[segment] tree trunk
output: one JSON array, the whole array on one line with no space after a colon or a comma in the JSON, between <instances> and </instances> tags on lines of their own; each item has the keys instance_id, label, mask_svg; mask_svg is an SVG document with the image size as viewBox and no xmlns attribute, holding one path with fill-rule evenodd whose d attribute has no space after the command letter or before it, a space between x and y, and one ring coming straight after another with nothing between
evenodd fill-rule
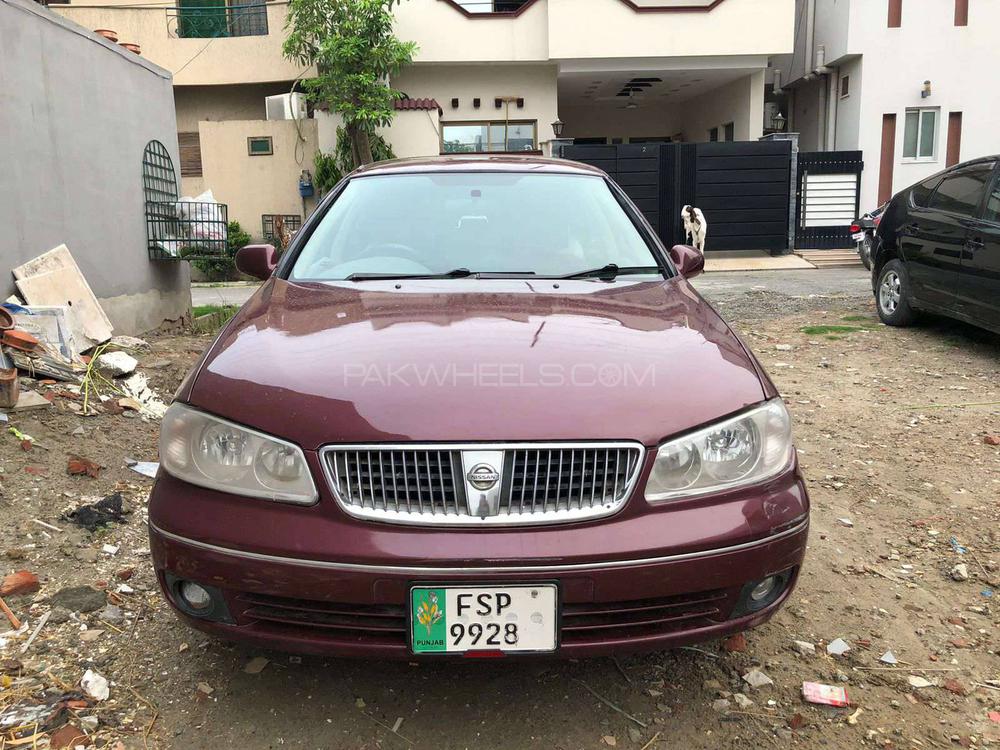
<instances>
[{"instance_id":1,"label":"tree trunk","mask_svg":"<svg viewBox=\"0 0 1000 750\"><path fill-rule=\"evenodd\" d=\"M351 145L351 153L355 168L363 165L372 163L374 161L368 132L362 127L356 124L348 124L346 127Z\"/></svg>"}]
</instances>

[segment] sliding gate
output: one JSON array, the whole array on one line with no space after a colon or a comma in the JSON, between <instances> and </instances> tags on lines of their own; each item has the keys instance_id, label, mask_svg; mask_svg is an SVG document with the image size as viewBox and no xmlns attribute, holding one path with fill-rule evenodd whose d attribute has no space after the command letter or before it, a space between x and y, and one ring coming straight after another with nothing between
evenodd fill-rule
<instances>
[{"instance_id":1,"label":"sliding gate","mask_svg":"<svg viewBox=\"0 0 1000 750\"><path fill-rule=\"evenodd\" d=\"M680 213L683 206L688 204L702 209L709 226L705 251L738 250L765 250L776 254L789 250L789 218L792 146L790 141L683 143L564 146L561 156L599 167L608 173L637 205L668 247L685 241Z\"/></svg>"}]
</instances>

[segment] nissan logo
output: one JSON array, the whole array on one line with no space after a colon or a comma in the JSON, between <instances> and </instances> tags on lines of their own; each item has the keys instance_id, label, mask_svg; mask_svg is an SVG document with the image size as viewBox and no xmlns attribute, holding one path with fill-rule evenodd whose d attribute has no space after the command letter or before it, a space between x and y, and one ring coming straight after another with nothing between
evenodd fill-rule
<instances>
[{"instance_id":1,"label":"nissan logo","mask_svg":"<svg viewBox=\"0 0 1000 750\"><path fill-rule=\"evenodd\" d=\"M470 484L476 489L482 491L487 491L494 487L500 479L500 475L494 467L485 463L480 463L473 467L468 474L467 478Z\"/></svg>"}]
</instances>

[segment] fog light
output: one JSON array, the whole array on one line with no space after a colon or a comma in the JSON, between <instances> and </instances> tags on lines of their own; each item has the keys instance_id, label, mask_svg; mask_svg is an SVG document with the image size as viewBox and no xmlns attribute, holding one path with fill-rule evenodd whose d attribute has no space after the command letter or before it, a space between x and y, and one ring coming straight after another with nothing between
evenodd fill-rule
<instances>
[{"instance_id":1,"label":"fog light","mask_svg":"<svg viewBox=\"0 0 1000 750\"><path fill-rule=\"evenodd\" d=\"M207 621L233 624L233 619L229 612L223 591L211 585L197 583L178 576L168 571L163 571L164 591L174 605L186 615Z\"/></svg>"},{"instance_id":2,"label":"fog light","mask_svg":"<svg viewBox=\"0 0 1000 750\"><path fill-rule=\"evenodd\" d=\"M774 591L778 583L778 579L774 576L769 576L756 585L749 593L750 599L754 602L761 602L767 600Z\"/></svg>"},{"instance_id":3,"label":"fog light","mask_svg":"<svg viewBox=\"0 0 1000 750\"><path fill-rule=\"evenodd\" d=\"M179 594L185 604L193 610L198 611L207 611L212 605L212 597L206 589L198 584L190 581L183 581L178 588Z\"/></svg>"},{"instance_id":4,"label":"fog light","mask_svg":"<svg viewBox=\"0 0 1000 750\"><path fill-rule=\"evenodd\" d=\"M763 579L749 581L742 587L737 604L729 617L734 618L757 612L765 609L773 604L785 593L794 575L794 568L767 576Z\"/></svg>"}]
</instances>

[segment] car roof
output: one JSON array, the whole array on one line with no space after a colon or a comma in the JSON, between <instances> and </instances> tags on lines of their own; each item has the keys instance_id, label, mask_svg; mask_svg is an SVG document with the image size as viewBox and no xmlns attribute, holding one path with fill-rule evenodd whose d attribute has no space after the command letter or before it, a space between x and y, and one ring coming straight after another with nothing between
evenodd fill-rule
<instances>
[{"instance_id":1,"label":"car roof","mask_svg":"<svg viewBox=\"0 0 1000 750\"><path fill-rule=\"evenodd\" d=\"M579 162L531 155L462 154L433 157L420 157L382 161L360 167L351 173L351 177L415 173L485 172L564 174L572 174L605 177L605 173L600 169Z\"/></svg>"}]
</instances>

